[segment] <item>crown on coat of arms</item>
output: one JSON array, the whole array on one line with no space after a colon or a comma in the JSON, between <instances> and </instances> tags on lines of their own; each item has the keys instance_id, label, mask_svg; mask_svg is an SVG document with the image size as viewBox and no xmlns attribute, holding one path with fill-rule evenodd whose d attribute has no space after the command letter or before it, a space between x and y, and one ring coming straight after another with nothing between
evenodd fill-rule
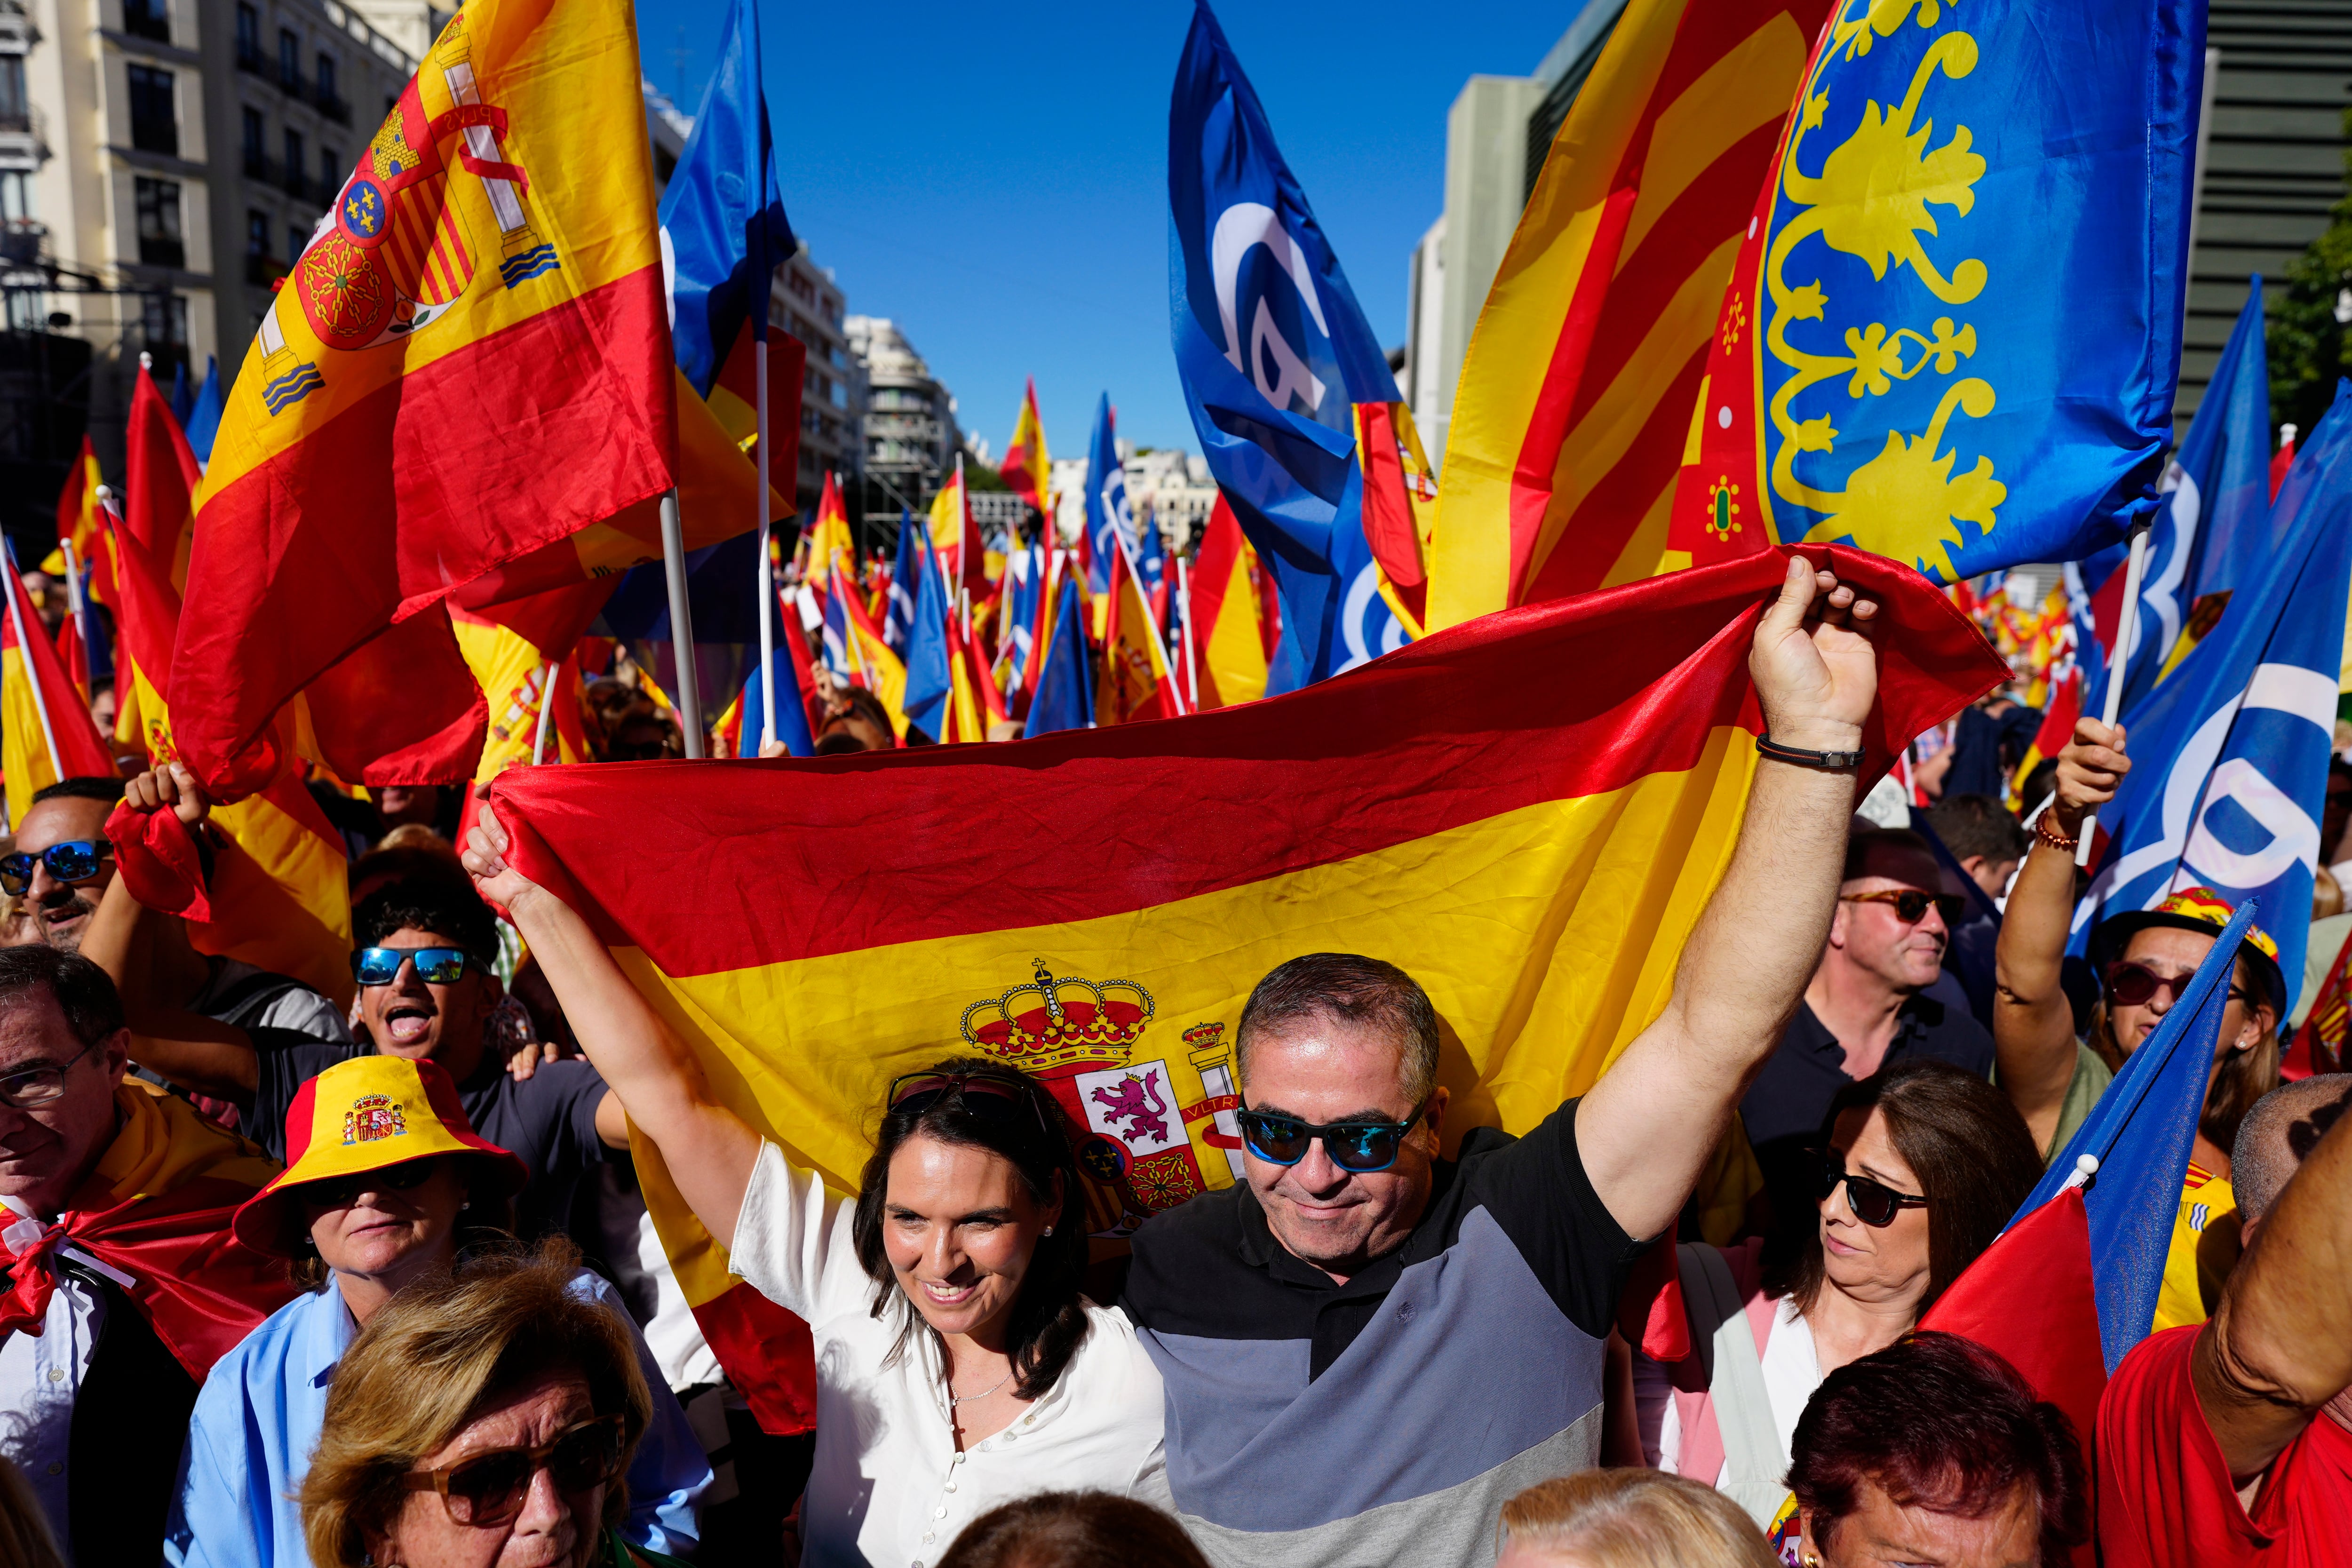
<instances>
[{"instance_id":1,"label":"crown on coat of arms","mask_svg":"<svg viewBox=\"0 0 2352 1568\"><path fill-rule=\"evenodd\" d=\"M1154 1014L1153 997L1142 985L1128 980L1095 981L1053 975L1042 960L1034 960L1034 980L1010 988L999 997L980 1000L965 1009L960 1026L962 1036L972 1046L1033 1072L1080 1063L1099 1066L1121 1066Z\"/></svg>"}]
</instances>

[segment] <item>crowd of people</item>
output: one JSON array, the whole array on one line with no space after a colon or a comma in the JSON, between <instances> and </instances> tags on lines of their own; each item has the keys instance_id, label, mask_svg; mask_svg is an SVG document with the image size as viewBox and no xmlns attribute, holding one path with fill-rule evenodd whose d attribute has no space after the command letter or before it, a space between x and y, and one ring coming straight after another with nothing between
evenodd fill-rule
<instances>
[{"instance_id":1,"label":"crowd of people","mask_svg":"<svg viewBox=\"0 0 2352 1568\"><path fill-rule=\"evenodd\" d=\"M1353 1564L2048 1565L2338 1563L2352 1462L2352 1076L2281 1077L2288 986L2259 929L2240 946L2152 1325L2115 1367L2094 1429L2081 1429L1993 1349L1921 1322L1993 1241L2174 1004L2234 912L2204 889L2099 926L2087 972L2066 960L2077 836L2132 765L2125 734L2083 720L2030 832L1994 793L1950 789L1905 827L1856 816L1855 763L1877 688L1875 605L1799 562L1756 633L1749 663L1768 737L1735 854L1682 954L1669 1003L1592 1087L1517 1137L1464 1120L1437 1070L1444 1021L1406 968L1349 952L1298 953L1257 983L1236 1029L1242 1179L1157 1215L1110 1253L1087 1233L1074 1128L1041 1084L995 1058L943 1054L882 1089L859 1190L840 1194L737 1114L580 911L520 870L488 794L413 788L337 801L353 896L349 1009L293 979L198 951L182 917L143 905L116 860L122 834L211 836L212 802L177 765L42 790L0 863L0 1563L232 1568L656 1568L675 1563L933 1568ZM655 1157L737 1278L807 1324L816 1369L814 1432L768 1434L697 1326L637 1194L635 1162ZM582 695L600 757L676 756L675 721L635 688L599 681ZM852 689L831 694L822 751L888 744L887 718Z\"/></svg>"}]
</instances>

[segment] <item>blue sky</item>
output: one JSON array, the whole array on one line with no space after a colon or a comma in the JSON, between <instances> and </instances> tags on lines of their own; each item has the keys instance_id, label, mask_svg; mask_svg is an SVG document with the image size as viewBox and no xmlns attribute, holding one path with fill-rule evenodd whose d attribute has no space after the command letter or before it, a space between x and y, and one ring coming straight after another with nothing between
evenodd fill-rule
<instances>
[{"instance_id":1,"label":"blue sky","mask_svg":"<svg viewBox=\"0 0 2352 1568\"><path fill-rule=\"evenodd\" d=\"M1025 375L1034 375L1052 453L1081 457L1097 395L1110 393L1123 436L1146 446L1198 447L1174 372L1167 306L1166 136L1170 83L1192 11L1191 0L1013 0L998 5L763 0L765 79L787 211L820 264L835 268L851 311L894 318L960 402L960 419L1000 451L1012 430ZM1403 341L1408 253L1442 208L1445 111L1470 74L1528 75L1580 8L1578 1L1228 0L1218 16L1266 107L1280 142L1383 343ZM727 0L637 0L645 72L691 114L704 88Z\"/></svg>"}]
</instances>

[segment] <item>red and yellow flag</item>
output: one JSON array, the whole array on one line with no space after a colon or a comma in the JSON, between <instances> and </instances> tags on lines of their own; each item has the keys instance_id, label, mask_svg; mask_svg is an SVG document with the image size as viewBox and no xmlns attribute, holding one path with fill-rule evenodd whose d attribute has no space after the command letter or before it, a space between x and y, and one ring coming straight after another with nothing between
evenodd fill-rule
<instances>
[{"instance_id":1,"label":"red and yellow flag","mask_svg":"<svg viewBox=\"0 0 2352 1568\"><path fill-rule=\"evenodd\" d=\"M861 760L530 770L505 775L493 794L520 868L583 911L656 1006L703 1058L722 1100L838 1191L856 1192L875 1109L889 1079L957 1049L1006 1058L1045 1079L1084 1139L1088 1230L1111 1237L1238 1173L1234 1034L1249 990L1273 966L1307 951L1358 951L1402 964L1427 988L1444 1024L1449 1146L1480 1122L1522 1133L1598 1074L1665 1005L1683 942L1728 860L1755 760L1748 647L1785 563L1773 556L1651 581L1456 628L1307 689L1171 725L1056 733L1009 746L929 748ZM2004 674L1964 617L1908 568L1839 549L1834 566L1882 599L1880 709L1868 726L1869 772ZM753 1340L782 1345L791 1322L737 1279L649 1149L639 1150L646 1199L683 1289L722 1362L757 1379ZM634 825L629 854L613 854L613 822ZM703 911L748 907L761 918L712 921Z\"/></svg>"},{"instance_id":2,"label":"red and yellow flag","mask_svg":"<svg viewBox=\"0 0 2352 1568\"><path fill-rule=\"evenodd\" d=\"M40 563L43 573L62 577L68 571L66 546L69 544L81 568L90 572L89 593L99 603L112 605L112 571L107 560L105 532L100 514L98 493L103 482L90 437L86 434L58 499L57 510L57 537L60 544Z\"/></svg>"},{"instance_id":3,"label":"red and yellow flag","mask_svg":"<svg viewBox=\"0 0 2352 1568\"><path fill-rule=\"evenodd\" d=\"M1429 625L1437 629L1498 609L1646 577L1661 563L1679 468L1695 441L1703 374L1748 212L1766 176L1827 0L1631 0L1557 136L1478 319L1452 406L1430 574ZM1723 330L1753 335L1747 319Z\"/></svg>"},{"instance_id":4,"label":"red and yellow flag","mask_svg":"<svg viewBox=\"0 0 2352 1568\"><path fill-rule=\"evenodd\" d=\"M1264 695L1269 670L1252 574L1255 556L1222 493L1213 508L1191 574L1191 595L1201 708L1206 710L1255 700Z\"/></svg>"},{"instance_id":5,"label":"red and yellow flag","mask_svg":"<svg viewBox=\"0 0 2352 1568\"><path fill-rule=\"evenodd\" d=\"M829 470L824 478L815 520L803 532L801 550L803 580L832 583L838 568L843 579L854 585L856 563L855 542L846 519L845 506L834 475Z\"/></svg>"},{"instance_id":6,"label":"red and yellow flag","mask_svg":"<svg viewBox=\"0 0 2352 1568\"><path fill-rule=\"evenodd\" d=\"M111 747L99 732L85 699L73 683L12 562L4 574L5 614L0 614L0 772L5 772L5 813L9 823L20 822L36 792L66 777L117 777Z\"/></svg>"},{"instance_id":7,"label":"red and yellow flag","mask_svg":"<svg viewBox=\"0 0 2352 1568\"><path fill-rule=\"evenodd\" d=\"M291 707L278 715L267 738L278 765L263 789L244 798L215 806L212 817L234 847L216 858L211 892L221 919L189 921L187 933L194 947L298 978L342 1005L352 998L348 858L342 841L304 786ZM194 494L199 472L194 457L161 393L143 369L134 382L127 439L127 506L116 534L118 745L142 752L154 765L177 760L167 672L183 605L172 575L194 518Z\"/></svg>"},{"instance_id":8,"label":"red and yellow flag","mask_svg":"<svg viewBox=\"0 0 2352 1568\"><path fill-rule=\"evenodd\" d=\"M194 770L216 790L257 785L267 763L247 750L289 698L385 626L425 611L480 574L604 520L670 487L677 439L673 371L632 13L625 0L473 0L452 17L373 136L262 321L228 399L205 482L173 679L178 743Z\"/></svg>"},{"instance_id":9,"label":"red and yellow flag","mask_svg":"<svg viewBox=\"0 0 2352 1568\"><path fill-rule=\"evenodd\" d=\"M1012 490L1050 521L1052 514L1049 504L1051 467L1036 401L1033 376L1027 380L1023 404L999 473Z\"/></svg>"},{"instance_id":10,"label":"red and yellow flag","mask_svg":"<svg viewBox=\"0 0 2352 1568\"><path fill-rule=\"evenodd\" d=\"M1107 605L1101 669L1096 691L1096 716L1097 726L1118 725L1142 720L1180 717L1186 711L1158 624L1124 544L1114 550L1106 597Z\"/></svg>"},{"instance_id":11,"label":"red and yellow flag","mask_svg":"<svg viewBox=\"0 0 2352 1568\"><path fill-rule=\"evenodd\" d=\"M449 615L459 647L489 709L488 731L475 775L476 782L494 778L510 765L530 762L539 739L542 712L547 714L546 762L575 763L591 760L578 702L580 680L574 655L579 639L610 595L610 583L602 581L473 610L451 601Z\"/></svg>"},{"instance_id":12,"label":"red and yellow flag","mask_svg":"<svg viewBox=\"0 0 2352 1568\"><path fill-rule=\"evenodd\" d=\"M2081 717L2084 683L2080 665L2071 667L2057 678L2041 726L2009 783L2011 804L2028 810L2042 804L2037 800L2026 800L2023 795L2032 773L2043 761L2056 757L2072 740L2077 721Z\"/></svg>"},{"instance_id":13,"label":"red and yellow flag","mask_svg":"<svg viewBox=\"0 0 2352 1568\"><path fill-rule=\"evenodd\" d=\"M990 585L981 538L971 515L968 486L960 459L949 480L932 501L929 514L930 538L950 593L959 587L969 592L975 604L987 595Z\"/></svg>"}]
</instances>

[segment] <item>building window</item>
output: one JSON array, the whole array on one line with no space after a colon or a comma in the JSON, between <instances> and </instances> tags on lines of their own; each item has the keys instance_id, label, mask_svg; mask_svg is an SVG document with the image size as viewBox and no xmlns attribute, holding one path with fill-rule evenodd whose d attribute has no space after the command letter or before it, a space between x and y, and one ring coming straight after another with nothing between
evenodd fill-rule
<instances>
[{"instance_id":1,"label":"building window","mask_svg":"<svg viewBox=\"0 0 2352 1568\"><path fill-rule=\"evenodd\" d=\"M322 145L319 159L319 179L320 194L322 198L329 198L340 189L343 179L348 171L341 162L339 149Z\"/></svg>"},{"instance_id":2,"label":"building window","mask_svg":"<svg viewBox=\"0 0 2352 1568\"><path fill-rule=\"evenodd\" d=\"M247 223L247 255L267 258L269 253L269 217L265 212L249 209Z\"/></svg>"},{"instance_id":3,"label":"building window","mask_svg":"<svg viewBox=\"0 0 2352 1568\"><path fill-rule=\"evenodd\" d=\"M281 172L284 187L289 195L299 197L304 195L306 153L304 138L299 131L289 127L283 131L284 163Z\"/></svg>"},{"instance_id":4,"label":"building window","mask_svg":"<svg viewBox=\"0 0 2352 1568\"><path fill-rule=\"evenodd\" d=\"M172 72L137 64L126 65L132 146L138 150L175 155L179 153L173 79Z\"/></svg>"},{"instance_id":5,"label":"building window","mask_svg":"<svg viewBox=\"0 0 2352 1568\"><path fill-rule=\"evenodd\" d=\"M123 0L124 25L126 32L137 37L165 42L171 40L167 0Z\"/></svg>"},{"instance_id":6,"label":"building window","mask_svg":"<svg viewBox=\"0 0 2352 1568\"><path fill-rule=\"evenodd\" d=\"M24 69L24 57L20 55L0 55L0 130L25 132L31 130Z\"/></svg>"},{"instance_id":7,"label":"building window","mask_svg":"<svg viewBox=\"0 0 2352 1568\"><path fill-rule=\"evenodd\" d=\"M139 259L143 265L175 268L184 267L185 256L182 222L181 186L174 181L139 176L133 180Z\"/></svg>"},{"instance_id":8,"label":"building window","mask_svg":"<svg viewBox=\"0 0 2352 1568\"><path fill-rule=\"evenodd\" d=\"M241 142L243 171L247 177L258 179L267 178L266 132L264 117L258 110L249 107L241 109Z\"/></svg>"},{"instance_id":9,"label":"building window","mask_svg":"<svg viewBox=\"0 0 2352 1568\"><path fill-rule=\"evenodd\" d=\"M260 68L259 20L256 6L241 2L236 8L235 38L238 68L257 72Z\"/></svg>"},{"instance_id":10,"label":"building window","mask_svg":"<svg viewBox=\"0 0 2352 1568\"><path fill-rule=\"evenodd\" d=\"M299 40L291 30L280 29L278 37L278 68L280 87L290 93L299 92L300 86L299 64Z\"/></svg>"},{"instance_id":11,"label":"building window","mask_svg":"<svg viewBox=\"0 0 2352 1568\"><path fill-rule=\"evenodd\" d=\"M146 350L153 356L157 371L165 373L165 380L172 366L185 363L188 333L186 300L176 295L147 295L142 301L142 323Z\"/></svg>"},{"instance_id":12,"label":"building window","mask_svg":"<svg viewBox=\"0 0 2352 1568\"><path fill-rule=\"evenodd\" d=\"M314 80L314 99L321 111L341 122L348 123L351 107L340 98L337 62L331 55L322 51L316 56L316 75Z\"/></svg>"},{"instance_id":13,"label":"building window","mask_svg":"<svg viewBox=\"0 0 2352 1568\"><path fill-rule=\"evenodd\" d=\"M295 258L299 258L309 242L310 231L302 226L289 223L287 226L287 251L289 268Z\"/></svg>"}]
</instances>

